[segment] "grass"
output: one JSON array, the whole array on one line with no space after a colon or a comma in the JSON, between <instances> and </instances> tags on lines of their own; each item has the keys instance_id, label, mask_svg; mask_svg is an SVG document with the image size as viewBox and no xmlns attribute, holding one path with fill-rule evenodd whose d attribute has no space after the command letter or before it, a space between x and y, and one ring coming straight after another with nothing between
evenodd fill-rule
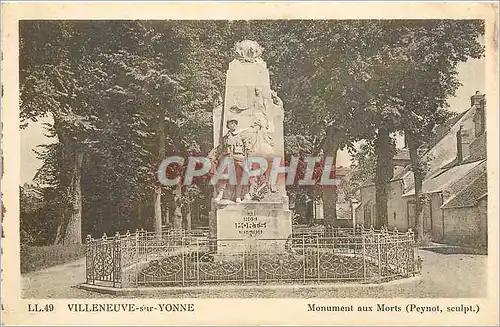
<instances>
[{"instance_id":1,"label":"grass","mask_svg":"<svg viewBox=\"0 0 500 327\"><path fill-rule=\"evenodd\" d=\"M39 246L27 246L21 246L20 256L21 274L39 270L45 268L52 267L79 259L85 257L85 245L61 245Z\"/></svg>"}]
</instances>

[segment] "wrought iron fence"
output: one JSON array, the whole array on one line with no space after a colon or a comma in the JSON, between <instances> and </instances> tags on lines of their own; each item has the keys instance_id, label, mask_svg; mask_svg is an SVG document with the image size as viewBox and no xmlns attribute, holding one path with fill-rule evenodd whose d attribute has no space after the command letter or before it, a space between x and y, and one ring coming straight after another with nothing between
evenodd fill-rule
<instances>
[{"instance_id":1,"label":"wrought iron fence","mask_svg":"<svg viewBox=\"0 0 500 327\"><path fill-rule=\"evenodd\" d=\"M287 239L260 239L251 241L247 239L211 240L204 233L188 231L172 231L161 236L141 230L133 234L121 235L117 233L114 237L103 237L97 240L87 237L87 252L86 271L88 284L101 284L117 287L162 286L184 286L214 283L231 283L235 284L281 282L313 282L338 281L381 282L398 278L408 277L418 272L414 250L414 236L412 232L401 233L397 231L367 229L360 227L353 229L338 229L315 231L308 230L296 231ZM224 243L224 249L219 245Z\"/></svg>"}]
</instances>

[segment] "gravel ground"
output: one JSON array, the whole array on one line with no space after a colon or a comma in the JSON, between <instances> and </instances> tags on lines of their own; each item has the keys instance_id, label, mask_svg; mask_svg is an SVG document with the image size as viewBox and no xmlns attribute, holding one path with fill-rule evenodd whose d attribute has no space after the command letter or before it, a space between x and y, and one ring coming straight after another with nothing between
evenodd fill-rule
<instances>
[{"instance_id":1,"label":"gravel ground","mask_svg":"<svg viewBox=\"0 0 500 327\"><path fill-rule=\"evenodd\" d=\"M487 282L486 266L488 257L484 255L458 254L442 254L426 250L417 250L423 261L422 274L420 280L409 283L394 283L370 287L362 286L330 288L311 288L285 287L269 289L264 287L252 288L246 288L242 297L242 289L217 289L213 288L196 290L174 290L159 294L141 296L145 298L243 298L343 298L347 297L356 298L386 298L481 297L486 296ZM76 288L76 285L84 282L85 274L85 258L70 263L37 271L22 275L22 298L114 298L114 296L87 291Z\"/></svg>"}]
</instances>

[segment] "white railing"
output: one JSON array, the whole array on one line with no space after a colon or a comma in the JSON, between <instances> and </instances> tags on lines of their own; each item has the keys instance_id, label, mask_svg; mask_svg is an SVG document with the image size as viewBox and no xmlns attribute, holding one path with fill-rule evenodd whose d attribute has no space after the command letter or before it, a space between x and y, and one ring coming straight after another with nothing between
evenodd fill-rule
<instances>
[{"instance_id":1,"label":"white railing","mask_svg":"<svg viewBox=\"0 0 500 327\"><path fill-rule=\"evenodd\" d=\"M88 284L107 284L114 287L160 286L177 285L181 286L214 283L234 283L305 282L338 281L381 282L413 275L418 272L414 250L415 245L413 231L403 233L396 231L366 229L361 226L354 229L295 230L288 239L255 239L250 247L247 240L235 240L209 239L205 233L188 231L173 231L159 235L142 230L123 235L117 234L113 237L104 236L100 239L87 238L87 264L86 268ZM276 247L269 244L284 244L284 251L276 251ZM231 251L221 252L219 247L222 243Z\"/></svg>"}]
</instances>

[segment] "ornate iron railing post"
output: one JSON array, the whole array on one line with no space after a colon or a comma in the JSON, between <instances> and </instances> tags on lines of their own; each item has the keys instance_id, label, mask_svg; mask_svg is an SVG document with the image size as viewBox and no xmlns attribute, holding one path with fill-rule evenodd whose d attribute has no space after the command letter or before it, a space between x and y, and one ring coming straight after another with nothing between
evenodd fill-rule
<instances>
[{"instance_id":1,"label":"ornate iron railing post","mask_svg":"<svg viewBox=\"0 0 500 327\"><path fill-rule=\"evenodd\" d=\"M260 246L258 240L257 242L257 284L261 283L260 282Z\"/></svg>"},{"instance_id":2,"label":"ornate iron railing post","mask_svg":"<svg viewBox=\"0 0 500 327\"><path fill-rule=\"evenodd\" d=\"M383 269L383 273L385 277L387 271L389 270L388 268L389 264L388 251L388 243L390 243L390 232L386 226L382 226L382 242L381 246L383 255L384 253L383 260L384 264Z\"/></svg>"},{"instance_id":3,"label":"ornate iron railing post","mask_svg":"<svg viewBox=\"0 0 500 327\"><path fill-rule=\"evenodd\" d=\"M245 249L243 249L242 254L242 279L244 284L246 281L246 269L245 260L246 262L245 253ZM256 242L257 246L258 246L258 243L257 243ZM258 242L258 239L257 241ZM251 247L250 248L251 250Z\"/></svg>"},{"instance_id":4,"label":"ornate iron railing post","mask_svg":"<svg viewBox=\"0 0 500 327\"><path fill-rule=\"evenodd\" d=\"M185 237L181 236L181 245L182 263L182 286L186 285L185 284L185 264L184 247L184 238Z\"/></svg>"},{"instance_id":5,"label":"ornate iron railing post","mask_svg":"<svg viewBox=\"0 0 500 327\"><path fill-rule=\"evenodd\" d=\"M408 272L407 276L409 276L411 272L414 276L416 272L415 265L415 258L414 235L413 231L410 227L406 233L407 239L408 237L407 242L409 243L408 250L408 261L407 259Z\"/></svg>"},{"instance_id":6,"label":"ornate iron railing post","mask_svg":"<svg viewBox=\"0 0 500 327\"><path fill-rule=\"evenodd\" d=\"M336 238L334 234L333 232L330 238L330 241L332 245L331 244L332 248L332 253L335 253L335 244Z\"/></svg>"},{"instance_id":7,"label":"ornate iron railing post","mask_svg":"<svg viewBox=\"0 0 500 327\"><path fill-rule=\"evenodd\" d=\"M364 235L361 235L362 243L362 247L363 265L363 281L366 282L366 271L367 273L366 264L366 244Z\"/></svg>"},{"instance_id":8,"label":"ornate iron railing post","mask_svg":"<svg viewBox=\"0 0 500 327\"><path fill-rule=\"evenodd\" d=\"M396 243L395 245L396 249L395 253L396 271L397 273L404 274L404 264L401 264L400 266L400 260L399 251L400 245L399 243L401 242L398 231L397 227L394 227L394 235L395 235L394 239Z\"/></svg>"},{"instance_id":9,"label":"ornate iron railing post","mask_svg":"<svg viewBox=\"0 0 500 327\"><path fill-rule=\"evenodd\" d=\"M116 284L120 282L121 273L120 260L120 235L117 231L114 237L111 241L112 247L112 262L113 268L112 277L113 287L116 287Z\"/></svg>"},{"instance_id":10,"label":"ornate iron railing post","mask_svg":"<svg viewBox=\"0 0 500 327\"><path fill-rule=\"evenodd\" d=\"M139 238L139 251L143 254L145 254L146 261L148 259L148 255L147 240L147 235L144 229L142 228L141 227Z\"/></svg>"},{"instance_id":11,"label":"ornate iron railing post","mask_svg":"<svg viewBox=\"0 0 500 327\"><path fill-rule=\"evenodd\" d=\"M376 240L377 238L377 246L378 264L378 280L380 284L382 281L382 269L381 250L381 239L380 234L378 234Z\"/></svg>"},{"instance_id":12,"label":"ornate iron railing post","mask_svg":"<svg viewBox=\"0 0 500 327\"><path fill-rule=\"evenodd\" d=\"M101 242L99 242L99 246L96 250L101 253L98 253L103 256L104 256L104 251L108 252L109 244L106 233L103 233L103 235L101 238ZM102 263L100 269L101 275L100 279L103 280L109 281L109 276L104 273L106 264L107 265L111 265L112 268L112 262L110 263L105 262L103 258ZM111 253L111 260L113 260L112 255ZM112 270L111 273L112 275Z\"/></svg>"},{"instance_id":13,"label":"ornate iron railing post","mask_svg":"<svg viewBox=\"0 0 500 327\"><path fill-rule=\"evenodd\" d=\"M306 280L306 267L307 261L306 257L305 244L305 237L303 233L302 236L302 256L304 261L303 262L303 281L305 284ZM293 245L293 242L292 243Z\"/></svg>"},{"instance_id":14,"label":"ornate iron railing post","mask_svg":"<svg viewBox=\"0 0 500 327\"><path fill-rule=\"evenodd\" d=\"M320 247L319 236L320 235L316 234L316 257L317 255L316 262L317 279L319 282L321 278L320 273Z\"/></svg>"},{"instance_id":15,"label":"ornate iron railing post","mask_svg":"<svg viewBox=\"0 0 500 327\"><path fill-rule=\"evenodd\" d=\"M135 252L134 250L136 258L134 259L138 260L139 256L139 231L140 230L136 229L135 236Z\"/></svg>"},{"instance_id":16,"label":"ornate iron railing post","mask_svg":"<svg viewBox=\"0 0 500 327\"><path fill-rule=\"evenodd\" d=\"M128 270L126 273L125 269L129 267L132 264L130 256L130 232L128 229L125 234L123 239L121 239L121 257L121 261L122 277L121 275L122 283L122 287L124 284L128 287L130 280L130 276Z\"/></svg>"},{"instance_id":17,"label":"ornate iron railing post","mask_svg":"<svg viewBox=\"0 0 500 327\"><path fill-rule=\"evenodd\" d=\"M199 239L197 236L196 241L196 258L197 276L197 284L199 287L200 283L200 279L199 264L200 266L199 257L200 259L199 252L200 248L199 243Z\"/></svg>"},{"instance_id":18,"label":"ornate iron railing post","mask_svg":"<svg viewBox=\"0 0 500 327\"><path fill-rule=\"evenodd\" d=\"M134 258L134 262L137 263L139 262L140 258L140 249L139 245L140 239L140 234L138 229L136 229L135 236L135 241ZM135 273L134 271L135 281L135 286L138 286L139 270L139 264L136 264L134 267Z\"/></svg>"},{"instance_id":19,"label":"ornate iron railing post","mask_svg":"<svg viewBox=\"0 0 500 327\"><path fill-rule=\"evenodd\" d=\"M93 285L94 283L94 274L93 253L93 245L92 238L90 234L88 234L86 238L86 284L90 284L91 281Z\"/></svg>"},{"instance_id":20,"label":"ornate iron railing post","mask_svg":"<svg viewBox=\"0 0 500 327\"><path fill-rule=\"evenodd\" d=\"M388 244L390 244L389 231L387 227L383 226L382 237L382 243L381 245L384 256L383 257L384 264L382 272L383 272L384 278L389 272L389 257Z\"/></svg>"}]
</instances>

